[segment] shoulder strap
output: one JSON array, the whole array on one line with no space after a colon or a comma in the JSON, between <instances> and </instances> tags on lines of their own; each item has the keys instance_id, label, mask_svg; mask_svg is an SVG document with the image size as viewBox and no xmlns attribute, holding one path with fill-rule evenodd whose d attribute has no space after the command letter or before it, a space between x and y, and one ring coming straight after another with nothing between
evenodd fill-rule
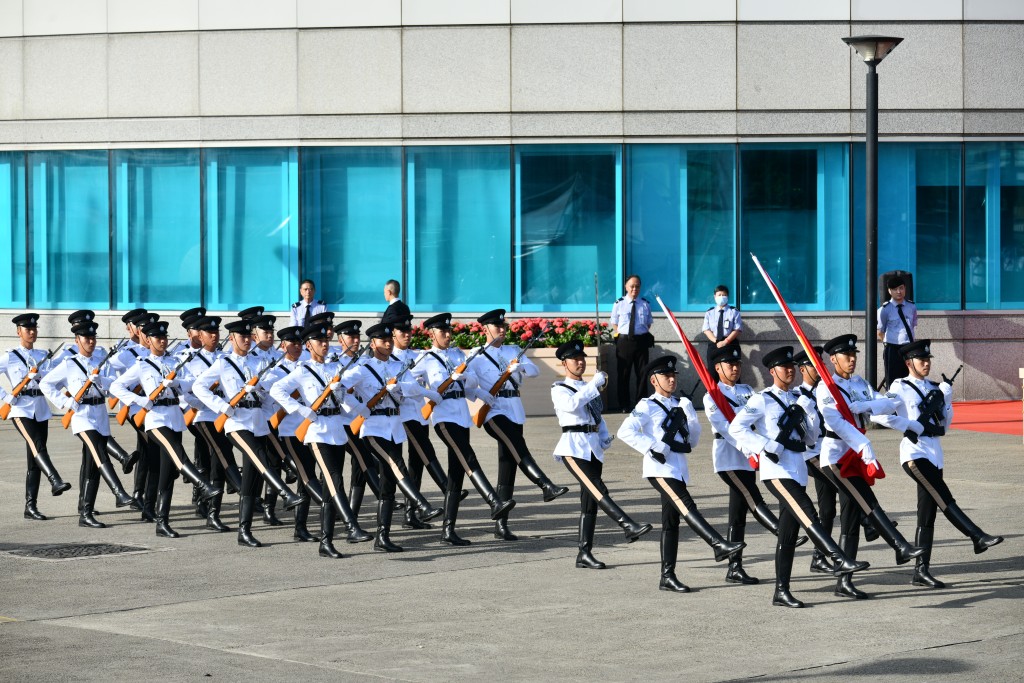
<instances>
[{"instance_id":1,"label":"shoulder strap","mask_svg":"<svg viewBox=\"0 0 1024 683\"><path fill-rule=\"evenodd\" d=\"M769 390L766 390L762 392L761 391L762 395L768 396L774 400L785 411L788 407L779 397Z\"/></svg>"},{"instance_id":2,"label":"shoulder strap","mask_svg":"<svg viewBox=\"0 0 1024 683\"><path fill-rule=\"evenodd\" d=\"M73 355L70 359L82 372L87 378L89 373Z\"/></svg>"},{"instance_id":3,"label":"shoulder strap","mask_svg":"<svg viewBox=\"0 0 1024 683\"><path fill-rule=\"evenodd\" d=\"M920 391L920 390L913 382L907 381L903 379L898 380L903 384L913 389L920 397L924 402L925 398L924 393Z\"/></svg>"},{"instance_id":4,"label":"shoulder strap","mask_svg":"<svg viewBox=\"0 0 1024 683\"><path fill-rule=\"evenodd\" d=\"M224 360L234 369L239 376L243 383L245 383L248 381L244 373L228 356L224 356Z\"/></svg>"},{"instance_id":5,"label":"shoulder strap","mask_svg":"<svg viewBox=\"0 0 1024 683\"><path fill-rule=\"evenodd\" d=\"M30 369L31 366L29 364L24 358L16 349L12 349L11 353L12 353L25 365L26 369Z\"/></svg>"},{"instance_id":6,"label":"shoulder strap","mask_svg":"<svg viewBox=\"0 0 1024 683\"><path fill-rule=\"evenodd\" d=\"M129 347L128 350L135 358L137 358L141 355L132 347Z\"/></svg>"},{"instance_id":7,"label":"shoulder strap","mask_svg":"<svg viewBox=\"0 0 1024 683\"><path fill-rule=\"evenodd\" d=\"M562 387L568 389L572 393L578 393L577 389L563 382L556 382L551 386L556 387Z\"/></svg>"},{"instance_id":8,"label":"shoulder strap","mask_svg":"<svg viewBox=\"0 0 1024 683\"><path fill-rule=\"evenodd\" d=\"M661 401L652 398L648 400L650 400L658 406L662 411L666 413L666 415L670 413L670 411Z\"/></svg>"}]
</instances>

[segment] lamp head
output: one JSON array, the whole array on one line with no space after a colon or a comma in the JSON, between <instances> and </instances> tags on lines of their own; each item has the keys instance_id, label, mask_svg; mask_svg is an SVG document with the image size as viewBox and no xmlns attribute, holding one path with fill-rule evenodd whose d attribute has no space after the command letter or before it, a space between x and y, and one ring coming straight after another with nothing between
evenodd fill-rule
<instances>
[{"instance_id":1,"label":"lamp head","mask_svg":"<svg viewBox=\"0 0 1024 683\"><path fill-rule=\"evenodd\" d=\"M855 50L865 63L872 65L877 65L898 45L902 42L903 38L899 37L870 35L846 37L841 39Z\"/></svg>"}]
</instances>

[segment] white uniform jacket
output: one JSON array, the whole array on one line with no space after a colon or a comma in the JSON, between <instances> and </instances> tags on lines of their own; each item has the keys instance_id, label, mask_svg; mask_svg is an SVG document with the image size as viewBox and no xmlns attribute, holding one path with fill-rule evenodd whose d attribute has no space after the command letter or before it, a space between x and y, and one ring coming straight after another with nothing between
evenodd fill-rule
<instances>
[{"instance_id":1,"label":"white uniform jacket","mask_svg":"<svg viewBox=\"0 0 1024 683\"><path fill-rule=\"evenodd\" d=\"M525 378L537 377L540 373L538 367L524 354L508 381L504 384L489 411L487 417L488 421L499 415L503 415L513 422L519 424L525 424L525 411L519 393L519 387ZM481 391L488 392L497 381L509 364L521 351L520 347L503 345L498 347L491 346L487 348L473 360L470 367L478 380Z\"/></svg>"},{"instance_id":2,"label":"white uniform jacket","mask_svg":"<svg viewBox=\"0 0 1024 683\"><path fill-rule=\"evenodd\" d=\"M825 437L821 443L820 460L822 466L837 464L840 458L850 449L859 454L870 441L866 436L842 417L828 388L822 380L816 390L817 406L824 421L823 431ZM908 428L909 420L894 415L898 402L875 391L861 376L853 375L849 380L833 374L833 379L850 408L856 422L863 428L867 415L872 422L903 431Z\"/></svg>"},{"instance_id":3,"label":"white uniform jacket","mask_svg":"<svg viewBox=\"0 0 1024 683\"><path fill-rule=\"evenodd\" d=\"M186 379L182 379L183 399L188 407L195 408L197 412L193 422L195 423L215 421L218 415L202 402L193 392L193 381L215 363L224 353L216 349L209 353L202 349L194 354L192 358L185 366L188 370ZM223 393L219 385L212 391L223 399Z\"/></svg>"},{"instance_id":4,"label":"white uniform jacket","mask_svg":"<svg viewBox=\"0 0 1024 683\"><path fill-rule=\"evenodd\" d=\"M617 433L618 437L625 443L644 455L642 476L646 478L655 477L671 477L689 483L688 461L685 453L670 451L664 454L665 463L660 463L651 456L651 449L662 440L664 433L662 424L668 413L656 404L655 399L669 410L675 407L682 407L686 416L689 435L687 441L692 449L697 447L699 440L701 429L696 412L691 401L685 398L667 397L654 394L649 397L641 399L629 416L624 420Z\"/></svg>"},{"instance_id":5,"label":"white uniform jacket","mask_svg":"<svg viewBox=\"0 0 1024 683\"><path fill-rule=\"evenodd\" d=\"M400 405L400 415L402 423L414 421L424 425L428 424L428 420L423 418L421 410L424 404L422 400L410 397L403 396ZM411 348L402 350L395 348L391 356L404 364L415 362L425 352ZM423 377L412 370L408 374L421 384L425 384Z\"/></svg>"},{"instance_id":6,"label":"white uniform jacket","mask_svg":"<svg viewBox=\"0 0 1024 683\"><path fill-rule=\"evenodd\" d=\"M53 366L52 359L37 367L37 376L28 383L18 397L11 399L11 392L0 387L0 400L11 405L9 418L30 418L40 421L48 420L52 414L38 384ZM20 347L0 355L0 374L5 374L14 389L37 363L41 363L49 351L42 349L27 349Z\"/></svg>"},{"instance_id":7,"label":"white uniform jacket","mask_svg":"<svg viewBox=\"0 0 1024 683\"><path fill-rule=\"evenodd\" d=\"M272 390L274 385L302 364L302 360L293 361L286 358L278 363L272 370L267 373L266 379ZM295 431L304 419L303 415L298 412L288 413L286 409L285 415L278 424L277 435L283 438L295 436ZM297 399L293 397L300 405L307 405L300 395ZM277 400L269 401L278 408L283 408Z\"/></svg>"},{"instance_id":8,"label":"white uniform jacket","mask_svg":"<svg viewBox=\"0 0 1024 683\"><path fill-rule=\"evenodd\" d=\"M473 367L475 363L470 365L460 378L452 383L441 402L434 407L431 417L432 424L449 423L456 424L466 429L472 426L467 400L473 400L485 389L481 389ZM444 351L435 347L428 351L427 356L411 372L422 384L434 391L465 361L465 354L459 349L450 347Z\"/></svg>"},{"instance_id":9,"label":"white uniform jacket","mask_svg":"<svg viewBox=\"0 0 1024 683\"><path fill-rule=\"evenodd\" d=\"M313 360L298 364L287 376L274 382L269 395L288 412L290 418L294 415L299 415L300 422L305 419L301 407L311 407L338 374L341 366L338 362L317 363ZM341 415L347 410L345 406L346 388L342 383L335 391L330 393L321 406L306 432L303 442L307 444L314 443L342 446L348 441ZM290 395L297 390L300 395L298 400Z\"/></svg>"},{"instance_id":10,"label":"white uniform jacket","mask_svg":"<svg viewBox=\"0 0 1024 683\"><path fill-rule=\"evenodd\" d=\"M130 340L107 362L114 374L120 375L134 365L138 358L148 356L150 352L148 348L144 347L137 342Z\"/></svg>"},{"instance_id":11,"label":"white uniform jacket","mask_svg":"<svg viewBox=\"0 0 1024 683\"><path fill-rule=\"evenodd\" d=\"M269 379L266 375L256 384L251 393L240 401L234 409L230 408L229 402L247 383L250 379L258 375L271 361L259 360L250 355L240 356L231 351L219 358L194 381L192 390L196 397L217 414L231 413L224 427L225 434L240 431L250 431L255 437L264 436L270 433L264 406L270 386ZM223 397L215 394L211 388L216 382L222 390Z\"/></svg>"},{"instance_id":12,"label":"white uniform jacket","mask_svg":"<svg viewBox=\"0 0 1024 683\"><path fill-rule=\"evenodd\" d=\"M71 430L74 435L86 431L96 431L105 437L110 435L108 411L106 405L105 393L109 388L114 379L106 364L94 377L92 373L103 359L93 355L91 358L76 354L66 358L44 376L38 386L49 401L60 410L65 412L71 408L74 402L74 398L91 376L93 381L89 389L83 394L80 406L71 419Z\"/></svg>"},{"instance_id":13,"label":"white uniform jacket","mask_svg":"<svg viewBox=\"0 0 1024 683\"><path fill-rule=\"evenodd\" d=\"M141 358L111 384L110 392L124 403L135 407L132 415L149 403L149 396L155 389L175 367L177 363L174 358L166 355L157 356L151 355ZM144 424L144 430L149 431L159 427L165 427L178 432L185 431L184 419L179 403L182 384L188 384L187 369L183 367L178 371L168 387L163 390L147 413ZM136 394L131 389L137 386L141 387L142 395Z\"/></svg>"},{"instance_id":14,"label":"white uniform jacket","mask_svg":"<svg viewBox=\"0 0 1024 683\"><path fill-rule=\"evenodd\" d=\"M778 463L772 461L765 453L766 446L780 436L779 421L785 411L784 406L798 405L805 411L804 432L802 439L797 429L791 430L791 434L782 436L799 442L805 447L816 440L820 429L813 401L797 391L784 390L773 386L753 395L729 427L731 434L745 451L760 454L760 471L762 480L777 479L791 479L806 487L808 475L803 450L796 451L784 448L776 455Z\"/></svg>"},{"instance_id":15,"label":"white uniform jacket","mask_svg":"<svg viewBox=\"0 0 1024 683\"><path fill-rule=\"evenodd\" d=\"M553 384L551 390L551 398L560 427L597 427L594 431L563 431L553 453L556 461L564 457L571 457L582 460L596 459L603 462L605 449L610 446L612 439L602 415L603 406L600 400L600 389L591 381L575 380L566 378Z\"/></svg>"},{"instance_id":16,"label":"white uniform jacket","mask_svg":"<svg viewBox=\"0 0 1024 683\"><path fill-rule=\"evenodd\" d=\"M704 411L712 427L714 438L712 445L712 455L715 472L733 471L740 470L753 471L748 459L729 431L729 423L712 399L710 395L706 393L703 398ZM718 386L736 413L740 412L754 393L753 388L745 384L737 384L733 387L719 381Z\"/></svg>"},{"instance_id":17,"label":"white uniform jacket","mask_svg":"<svg viewBox=\"0 0 1024 683\"><path fill-rule=\"evenodd\" d=\"M399 410L402 397L416 398L424 396L424 388L406 373L397 383L398 389L388 392L375 407L363 423L359 436L363 437L374 436L389 440L395 443L404 443L406 437ZM346 386L351 386L364 403L372 398L388 381L401 373L406 366L399 361L390 359L383 361L371 357L345 371L342 377L342 383Z\"/></svg>"},{"instance_id":18,"label":"white uniform jacket","mask_svg":"<svg viewBox=\"0 0 1024 683\"><path fill-rule=\"evenodd\" d=\"M896 415L916 422L921 416L920 405L923 400L922 395L926 396L932 390L941 391L945 399L942 426L948 428L953 420L952 387L947 381L937 384L929 380L918 380L908 377L892 382L888 396L894 397L899 403ZM940 441L941 437L925 436L919 435L916 445L904 436L900 444L900 460L902 464L914 459L928 459L937 469L944 469L944 454Z\"/></svg>"},{"instance_id":19,"label":"white uniform jacket","mask_svg":"<svg viewBox=\"0 0 1024 683\"><path fill-rule=\"evenodd\" d=\"M803 395L814 401L814 410L817 416L818 424L819 425L818 436L813 445L808 445L804 455L804 460L807 461L820 455L821 447L824 437L824 433L825 429L822 415L817 405L816 391L815 387L803 382L797 390Z\"/></svg>"}]
</instances>

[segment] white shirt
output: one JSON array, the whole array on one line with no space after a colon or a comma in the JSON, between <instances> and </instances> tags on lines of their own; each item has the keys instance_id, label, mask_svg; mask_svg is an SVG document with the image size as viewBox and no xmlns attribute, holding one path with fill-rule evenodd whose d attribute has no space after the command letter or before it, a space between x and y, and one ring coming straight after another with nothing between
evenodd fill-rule
<instances>
[{"instance_id":1,"label":"white shirt","mask_svg":"<svg viewBox=\"0 0 1024 683\"><path fill-rule=\"evenodd\" d=\"M38 386L50 402L64 412L70 410L76 395L91 377L92 381L91 387L83 394L82 399L99 399L100 403L91 405L81 405L72 417L70 427L74 435L86 431L96 431L105 437L110 435L108 411L106 405L105 393L109 388L114 379L106 364L97 374L93 375L94 371L103 360L94 355L90 357L75 354L68 357L47 373Z\"/></svg>"},{"instance_id":2,"label":"white shirt","mask_svg":"<svg viewBox=\"0 0 1024 683\"><path fill-rule=\"evenodd\" d=\"M753 471L747 456L743 453L735 438L729 432L729 422L718 408L710 394L706 393L703 398L704 410L716 436L712 442L712 458L715 472L734 471L738 470ZM731 387L720 381L718 385L723 394L733 407L735 413L739 413L754 393L752 388L745 384L737 384Z\"/></svg>"},{"instance_id":3,"label":"white shirt","mask_svg":"<svg viewBox=\"0 0 1024 683\"><path fill-rule=\"evenodd\" d=\"M0 356L0 374L6 375L11 383L12 390L24 379L31 369L41 363L48 353L45 349L28 349L19 347ZM43 395L29 396L22 392L18 397L11 399L10 392L0 387L0 401L11 403L10 418L31 418L41 422L53 416ZM25 390L40 391L39 383L47 371L53 367L52 359L37 367L37 376L25 386Z\"/></svg>"},{"instance_id":4,"label":"white shirt","mask_svg":"<svg viewBox=\"0 0 1024 683\"><path fill-rule=\"evenodd\" d=\"M474 359L470 367L479 382L479 389L487 393L498 380L509 364L522 350L517 346L502 345L498 347L488 347ZM488 413L487 422L499 415L503 415L513 422L519 424L525 424L525 410L519 396L496 397ZM507 382L501 387L501 391L516 391L525 378L536 377L541 373L534 363L524 354Z\"/></svg>"},{"instance_id":5,"label":"white shirt","mask_svg":"<svg viewBox=\"0 0 1024 683\"><path fill-rule=\"evenodd\" d=\"M921 394L927 396L930 391L937 390L943 394L945 401L942 426L948 428L953 419L952 386L946 382L938 384L926 379L920 380L908 377L893 382L888 396L894 397L899 403L897 407L897 415L915 421L919 419L921 414L919 406L923 400ZM922 436L918 435L916 444L905 437L900 441L900 464L916 459L926 459L939 469L944 468L944 454L939 437ZM917 387L917 391L911 387Z\"/></svg>"},{"instance_id":6,"label":"white shirt","mask_svg":"<svg viewBox=\"0 0 1024 683\"><path fill-rule=\"evenodd\" d=\"M149 397L178 363L175 359L166 355L156 356L151 354L145 358L141 358L111 384L110 392L125 404L136 407L135 413L149 402ZM185 431L184 417L180 408L176 403L172 405L161 406L155 405L147 412L144 424L145 431L163 427L179 432ZM169 387L163 390L156 400L176 399L180 396L183 380L178 377L187 375L187 370L183 366L176 374ZM142 395L137 394L131 389L137 386L141 387Z\"/></svg>"},{"instance_id":7,"label":"white shirt","mask_svg":"<svg viewBox=\"0 0 1024 683\"><path fill-rule=\"evenodd\" d=\"M804 459L807 461L820 455L821 446L824 438L824 422L821 414L818 409L816 400L815 387L803 382L797 390L803 395L814 401L814 410L817 416L819 427L818 436L813 445L808 444Z\"/></svg>"},{"instance_id":8,"label":"white shirt","mask_svg":"<svg viewBox=\"0 0 1024 683\"><path fill-rule=\"evenodd\" d=\"M804 446L816 440L819 427L813 401L799 393L772 386L752 396L730 425L729 430L736 441L746 452L761 454L760 467L761 480L780 479L791 479L806 487L808 474L803 451L794 451L784 447L777 455L778 463L772 461L765 453L766 446L780 436L803 442ZM794 404L799 405L807 415L804 424L805 433L802 439L795 428L790 435L780 435L779 421L785 411L784 405L788 407Z\"/></svg>"},{"instance_id":9,"label":"white shirt","mask_svg":"<svg viewBox=\"0 0 1024 683\"><path fill-rule=\"evenodd\" d=\"M324 301L315 299L308 303L304 298L292 305L290 314L291 326L296 326L303 327L305 323L307 308L311 317L327 311L327 307Z\"/></svg>"},{"instance_id":10,"label":"white shirt","mask_svg":"<svg viewBox=\"0 0 1024 683\"><path fill-rule=\"evenodd\" d=\"M301 356L298 361L292 361L286 358L282 360L271 370L266 375L267 382L271 385L271 393L276 383L285 377L298 367L302 362ZM298 412L290 413L285 410L284 416L279 423L277 430L277 435L282 438L295 437L295 431L305 418ZM280 409L285 409L275 400L270 401L275 407L275 413ZM292 397L301 404L305 405L300 394L298 398Z\"/></svg>"},{"instance_id":11,"label":"white shirt","mask_svg":"<svg viewBox=\"0 0 1024 683\"><path fill-rule=\"evenodd\" d=\"M345 371L342 377L343 384L354 388L356 394L365 402L369 401L389 380L399 375L406 366L399 361L390 359L383 361L373 358L369 358ZM371 413L362 424L360 437L373 436L389 440L395 443L404 443L406 437L401 415L375 415ZM397 383L398 389L385 395L373 410L392 409L398 410L403 396L415 397L423 395L423 388L406 373Z\"/></svg>"},{"instance_id":12,"label":"white shirt","mask_svg":"<svg viewBox=\"0 0 1024 683\"><path fill-rule=\"evenodd\" d=\"M300 424L305 418L298 412L301 406L311 407L320 397L341 371L341 365L337 362L319 363L311 360L297 365L287 376L274 382L269 395L289 413L289 417L299 415ZM343 446L348 440L340 413L336 415L317 414L307 430L303 442L307 444L314 443ZM321 410L339 409L346 413L345 399L346 387L341 384L335 392L330 392L321 406ZM299 391L298 399L291 397L293 391Z\"/></svg>"},{"instance_id":13,"label":"white shirt","mask_svg":"<svg viewBox=\"0 0 1024 683\"><path fill-rule=\"evenodd\" d=\"M193 383L195 379L209 368L224 353L216 349L210 353L201 348L185 366L188 370L188 379L182 380L183 399L188 406L196 409L196 415L192 423L208 422L215 421L218 415L196 397L193 391ZM223 393L219 386L212 391L223 398Z\"/></svg>"},{"instance_id":14,"label":"white shirt","mask_svg":"<svg viewBox=\"0 0 1024 683\"><path fill-rule=\"evenodd\" d=\"M240 356L232 352L220 357L193 382L192 390L196 397L210 409L219 415L232 411L229 402L239 393L250 379L257 376L271 361L260 360L250 355ZM255 390L241 402L258 399L262 407L248 407L236 406L224 426L225 433L232 433L238 431L250 431L255 437L264 436L270 433L266 414L262 405L267 399L270 386L268 377L264 376L255 386ZM211 388L216 383L222 389L223 397L216 395Z\"/></svg>"},{"instance_id":15,"label":"white shirt","mask_svg":"<svg viewBox=\"0 0 1024 683\"><path fill-rule=\"evenodd\" d=\"M630 317L634 300L626 295L616 300L613 305L609 320L610 324L615 325L619 335L625 338L628 333ZM640 297L636 300L636 320L634 326L634 335L639 335L647 333L653 324L653 318L649 302L644 298Z\"/></svg>"},{"instance_id":16,"label":"white shirt","mask_svg":"<svg viewBox=\"0 0 1024 683\"><path fill-rule=\"evenodd\" d=\"M475 363L466 368L465 373L448 388L447 396L461 391L466 395L462 398L446 398L435 406L431 415L431 422L435 425L442 423L451 423L467 429L472 426L467 400L474 400L484 389L480 389L478 378L474 371ZM450 347L444 350L434 347L428 352L426 357L410 372L424 385L435 391L467 358L460 349Z\"/></svg>"},{"instance_id":17,"label":"white shirt","mask_svg":"<svg viewBox=\"0 0 1024 683\"><path fill-rule=\"evenodd\" d=\"M870 441L861 430L844 419L823 380L816 389L817 406L824 421L824 429L836 434L838 439L826 434L821 443L820 460L822 466L837 464L849 449L859 454ZM909 421L893 414L897 408L898 402L877 392L860 376L853 374L849 380L834 374L833 379L850 408L859 427L864 427L865 414L873 422L904 431Z\"/></svg>"},{"instance_id":18,"label":"white shirt","mask_svg":"<svg viewBox=\"0 0 1024 683\"><path fill-rule=\"evenodd\" d=\"M646 478L655 477L669 477L689 483L688 461L685 453L670 451L664 454L665 463L658 462L651 454L651 449L662 440L664 433L662 424L668 413L656 404L655 399L669 410L675 407L681 407L686 415L689 435L687 441L692 449L698 445L701 428L694 408L690 399L660 396L656 393L649 397L641 399L629 416L624 420L617 433L618 437L625 443L644 455L643 462L642 476ZM678 434L676 440L681 440Z\"/></svg>"},{"instance_id":19,"label":"white shirt","mask_svg":"<svg viewBox=\"0 0 1024 683\"><path fill-rule=\"evenodd\" d=\"M721 311L723 322L723 338L716 341L720 341L736 330L742 330L742 320L740 311L731 305L727 304L723 307L712 307L707 310L705 314L702 327L702 331L710 330L715 333L717 338L718 320Z\"/></svg>"},{"instance_id":20,"label":"white shirt","mask_svg":"<svg viewBox=\"0 0 1024 683\"><path fill-rule=\"evenodd\" d=\"M551 398L560 427L583 425L597 425L598 431L592 432L563 432L553 452L556 462L565 456L588 461L595 458L603 463L605 449L610 445L612 440L601 412L600 390L591 382L566 378L561 381L553 384L551 390Z\"/></svg>"},{"instance_id":21,"label":"white shirt","mask_svg":"<svg viewBox=\"0 0 1024 683\"><path fill-rule=\"evenodd\" d=\"M901 345L913 341L907 333L907 327L899 315L899 304L891 299L878 308L877 319L877 330L883 333L883 341L887 344L894 344ZM905 298L902 304L902 310L912 333L916 329L917 319L917 311L915 303Z\"/></svg>"}]
</instances>

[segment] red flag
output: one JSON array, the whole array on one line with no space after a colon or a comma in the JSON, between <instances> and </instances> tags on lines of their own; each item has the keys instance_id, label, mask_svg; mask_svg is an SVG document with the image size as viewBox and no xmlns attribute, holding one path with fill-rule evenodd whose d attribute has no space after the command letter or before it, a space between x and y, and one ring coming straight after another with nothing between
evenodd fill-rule
<instances>
[{"instance_id":1,"label":"red flag","mask_svg":"<svg viewBox=\"0 0 1024 683\"><path fill-rule=\"evenodd\" d=\"M753 261L772 292L774 297L785 315L806 354L811 360L820 377L832 396L838 410L845 420L863 433L865 430L859 427L842 394L831 375L826 369L823 362L813 348L793 314L786 303L777 287L756 256L751 254ZM873 485L875 479L883 479L885 475L880 462L866 466L856 452L849 450L839 459L840 471L844 477L854 475L862 477L869 485Z\"/></svg>"},{"instance_id":2,"label":"red flag","mask_svg":"<svg viewBox=\"0 0 1024 683\"><path fill-rule=\"evenodd\" d=\"M674 315L668 308L659 296L655 297L683 344L692 364L705 388L717 407L730 424L735 417L732 406L728 401L706 367L703 360L690 341L683 332ZM748 460L755 471L759 469L759 463L757 457L753 455L748 455Z\"/></svg>"}]
</instances>

